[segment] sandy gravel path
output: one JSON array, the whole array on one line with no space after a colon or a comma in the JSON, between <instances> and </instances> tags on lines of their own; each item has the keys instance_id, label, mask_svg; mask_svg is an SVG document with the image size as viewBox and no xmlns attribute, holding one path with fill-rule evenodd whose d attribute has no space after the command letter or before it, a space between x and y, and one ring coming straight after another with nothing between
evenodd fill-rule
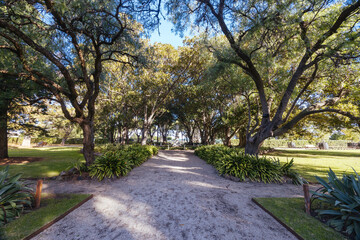
<instances>
[{"instance_id":1,"label":"sandy gravel path","mask_svg":"<svg viewBox=\"0 0 360 240\"><path fill-rule=\"evenodd\" d=\"M160 151L159 155L149 160L141 166L133 170L128 176L112 181L107 181L100 183L92 181L63 182L53 181L45 182L44 192L79 192L93 193L95 197L54 225L40 234L34 239L68 239L124 239L128 240L137 239L145 240L154 239L158 240L165 239L235 239L296 239L293 235L250 201L252 197L278 197L301 196L301 187L288 184L236 183L218 176L214 168L195 156L192 152L180 151Z\"/></svg>"}]
</instances>

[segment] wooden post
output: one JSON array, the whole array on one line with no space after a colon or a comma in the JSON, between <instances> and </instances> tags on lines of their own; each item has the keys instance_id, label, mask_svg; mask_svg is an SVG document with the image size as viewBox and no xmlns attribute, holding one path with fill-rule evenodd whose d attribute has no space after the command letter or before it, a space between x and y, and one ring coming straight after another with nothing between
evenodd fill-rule
<instances>
[{"instance_id":1,"label":"wooden post","mask_svg":"<svg viewBox=\"0 0 360 240\"><path fill-rule=\"evenodd\" d=\"M36 209L40 207L41 195L42 188L43 182L43 180L38 180L37 183L36 191L35 196L35 207Z\"/></svg>"},{"instance_id":2,"label":"wooden post","mask_svg":"<svg viewBox=\"0 0 360 240\"><path fill-rule=\"evenodd\" d=\"M305 203L305 209L307 214L310 215L311 215L310 210L310 203L311 203L310 201L309 186L308 184L303 184L304 197Z\"/></svg>"}]
</instances>

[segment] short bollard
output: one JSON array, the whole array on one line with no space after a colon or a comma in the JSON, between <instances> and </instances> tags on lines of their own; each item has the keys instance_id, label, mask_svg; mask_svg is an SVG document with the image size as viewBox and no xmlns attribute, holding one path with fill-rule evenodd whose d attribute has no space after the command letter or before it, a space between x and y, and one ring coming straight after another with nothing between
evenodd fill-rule
<instances>
[{"instance_id":1,"label":"short bollard","mask_svg":"<svg viewBox=\"0 0 360 240\"><path fill-rule=\"evenodd\" d=\"M311 215L310 211L310 207L311 203L310 205L311 202L310 201L309 186L308 184L303 184L304 198L305 202L305 206L306 214Z\"/></svg>"},{"instance_id":2,"label":"short bollard","mask_svg":"<svg viewBox=\"0 0 360 240\"><path fill-rule=\"evenodd\" d=\"M42 188L43 182L43 180L38 180L37 183L36 191L35 196L35 208L39 208L40 207L41 195Z\"/></svg>"}]
</instances>

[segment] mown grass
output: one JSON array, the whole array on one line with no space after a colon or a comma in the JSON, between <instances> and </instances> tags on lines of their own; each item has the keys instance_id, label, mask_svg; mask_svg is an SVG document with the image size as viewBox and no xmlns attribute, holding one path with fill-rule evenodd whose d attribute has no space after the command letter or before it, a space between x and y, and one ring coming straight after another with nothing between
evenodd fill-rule
<instances>
[{"instance_id":1,"label":"mown grass","mask_svg":"<svg viewBox=\"0 0 360 240\"><path fill-rule=\"evenodd\" d=\"M9 149L9 157L41 157L45 160L35 162L27 163L23 164L11 165L9 169L11 175L18 173L23 173L22 178L37 178L58 176L60 172L70 168L77 162L84 161L83 154L79 153L80 148L76 147L46 147L42 148L17 148Z\"/></svg>"},{"instance_id":2,"label":"mown grass","mask_svg":"<svg viewBox=\"0 0 360 240\"><path fill-rule=\"evenodd\" d=\"M34 232L43 226L61 215L85 199L91 195L87 194L68 194L54 195L44 194L41 202L41 206L39 209L32 211L9 223L2 227L2 231L5 236L1 236L7 240L17 240L22 239L27 236Z\"/></svg>"},{"instance_id":3,"label":"mown grass","mask_svg":"<svg viewBox=\"0 0 360 240\"><path fill-rule=\"evenodd\" d=\"M286 162L294 158L294 168L306 179L311 182L316 182L315 175L325 178L327 177L327 173L330 167L337 175L341 175L344 173L353 174L353 168L358 172L360 172L360 150L287 150L277 150L268 154L268 156L278 157L281 162Z\"/></svg>"},{"instance_id":4,"label":"mown grass","mask_svg":"<svg viewBox=\"0 0 360 240\"><path fill-rule=\"evenodd\" d=\"M258 202L280 220L293 230L305 240L335 240L346 239L343 235L337 232L333 229L329 227L313 217L307 215L304 210L304 198L256 198L257 203Z\"/></svg>"}]
</instances>

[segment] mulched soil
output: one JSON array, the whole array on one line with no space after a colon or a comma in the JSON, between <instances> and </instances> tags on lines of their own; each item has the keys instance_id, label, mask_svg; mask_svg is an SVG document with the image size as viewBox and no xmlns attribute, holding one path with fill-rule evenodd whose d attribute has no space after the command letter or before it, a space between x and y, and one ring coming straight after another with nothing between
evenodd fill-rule
<instances>
[{"instance_id":1,"label":"mulched soil","mask_svg":"<svg viewBox=\"0 0 360 240\"><path fill-rule=\"evenodd\" d=\"M3 165L7 165L22 164L27 163L40 161L44 160L44 158L38 157L10 157L8 158L0 158L0 166Z\"/></svg>"}]
</instances>

